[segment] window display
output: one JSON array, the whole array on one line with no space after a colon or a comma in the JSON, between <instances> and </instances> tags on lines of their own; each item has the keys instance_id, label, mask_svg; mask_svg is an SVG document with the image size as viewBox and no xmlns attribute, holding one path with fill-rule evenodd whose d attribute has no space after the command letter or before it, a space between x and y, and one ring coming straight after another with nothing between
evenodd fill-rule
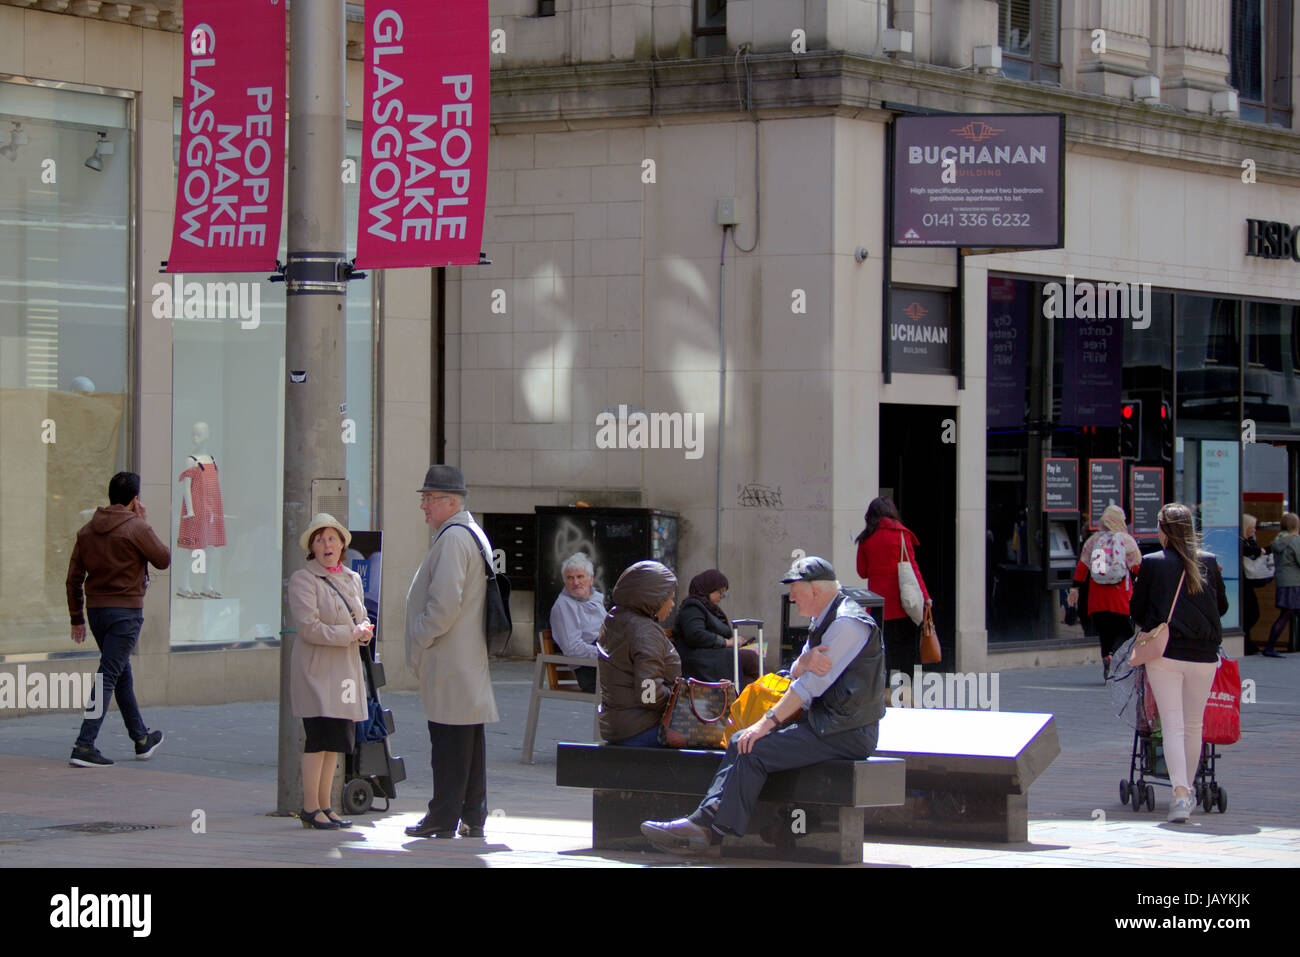
<instances>
[{"instance_id":1,"label":"window display","mask_svg":"<svg viewBox=\"0 0 1300 957\"><path fill-rule=\"evenodd\" d=\"M171 599L171 645L179 649L235 644L276 644L281 630L281 586L286 304L283 284L267 282L268 274L185 275L182 286L201 283L209 298L203 309L173 309L172 502L173 557ZM371 404L373 344L370 279L349 283L346 311L346 417L353 427L340 435L346 450L350 529L364 529L371 524ZM344 195L351 255L359 195L351 184ZM258 314L250 320L211 297L220 289L228 300L254 304ZM349 155L359 153L359 131L349 131ZM179 135L180 113L176 110L174 132Z\"/></svg>"},{"instance_id":2,"label":"window display","mask_svg":"<svg viewBox=\"0 0 1300 957\"><path fill-rule=\"evenodd\" d=\"M0 492L0 598L6 613L0 632L0 655L73 653L64 585L76 532L107 499L108 480L116 471L131 468L131 393L128 354L132 324L129 311L131 171L134 163L130 96L91 93L6 81L0 83L0 294L0 462L5 464ZM98 147L99 143L114 144L113 153Z\"/></svg>"}]
</instances>

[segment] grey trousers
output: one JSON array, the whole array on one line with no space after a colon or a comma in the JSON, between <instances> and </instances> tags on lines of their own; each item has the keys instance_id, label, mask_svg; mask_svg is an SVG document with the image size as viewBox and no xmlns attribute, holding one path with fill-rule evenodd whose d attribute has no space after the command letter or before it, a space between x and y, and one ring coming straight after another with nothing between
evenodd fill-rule
<instances>
[{"instance_id":1,"label":"grey trousers","mask_svg":"<svg viewBox=\"0 0 1300 957\"><path fill-rule=\"evenodd\" d=\"M735 742L731 744L698 810L712 817L714 826L725 833L743 837L757 803L759 794L769 773L802 767L833 759L864 760L874 751L877 743L878 725L874 722L863 727L821 737L801 720L771 733L758 740L748 754L739 754Z\"/></svg>"}]
</instances>

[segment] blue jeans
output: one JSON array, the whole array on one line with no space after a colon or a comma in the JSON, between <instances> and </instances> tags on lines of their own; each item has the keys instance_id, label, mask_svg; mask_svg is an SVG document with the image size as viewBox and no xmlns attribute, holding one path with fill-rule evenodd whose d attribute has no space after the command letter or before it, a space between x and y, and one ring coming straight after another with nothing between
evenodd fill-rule
<instances>
[{"instance_id":1,"label":"blue jeans","mask_svg":"<svg viewBox=\"0 0 1300 957\"><path fill-rule=\"evenodd\" d=\"M143 621L142 609L135 608L87 608L86 613L87 623L101 654L98 673L102 674L102 692L104 699L98 718L85 718L76 742L77 747L93 748L107 711L107 701L115 696L128 734L134 742L146 738L149 733L140 713L134 694L130 655L135 646ZM92 690L92 701L88 710L95 711L97 703Z\"/></svg>"},{"instance_id":2,"label":"blue jeans","mask_svg":"<svg viewBox=\"0 0 1300 957\"><path fill-rule=\"evenodd\" d=\"M658 735L659 727L657 724L648 729L624 740L610 743L620 746L637 747L659 747Z\"/></svg>"}]
</instances>

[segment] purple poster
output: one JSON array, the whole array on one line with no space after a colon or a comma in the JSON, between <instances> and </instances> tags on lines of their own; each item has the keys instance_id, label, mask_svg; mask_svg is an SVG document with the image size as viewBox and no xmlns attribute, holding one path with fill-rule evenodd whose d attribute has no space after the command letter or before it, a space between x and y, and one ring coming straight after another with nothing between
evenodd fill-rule
<instances>
[{"instance_id":1,"label":"purple poster","mask_svg":"<svg viewBox=\"0 0 1300 957\"><path fill-rule=\"evenodd\" d=\"M1029 282L991 276L988 281L987 394L987 428L1022 428L1025 422L1030 286Z\"/></svg>"},{"instance_id":2,"label":"purple poster","mask_svg":"<svg viewBox=\"0 0 1300 957\"><path fill-rule=\"evenodd\" d=\"M1066 425L1087 426L1117 426L1121 424L1123 327L1121 319L1065 316L1063 320L1063 344L1062 423Z\"/></svg>"},{"instance_id":3,"label":"purple poster","mask_svg":"<svg viewBox=\"0 0 1300 957\"><path fill-rule=\"evenodd\" d=\"M894 121L893 178L893 243L897 246L950 246L1010 248L1058 248L1064 246L1064 123L1062 114L955 114L928 116L900 116Z\"/></svg>"}]
</instances>

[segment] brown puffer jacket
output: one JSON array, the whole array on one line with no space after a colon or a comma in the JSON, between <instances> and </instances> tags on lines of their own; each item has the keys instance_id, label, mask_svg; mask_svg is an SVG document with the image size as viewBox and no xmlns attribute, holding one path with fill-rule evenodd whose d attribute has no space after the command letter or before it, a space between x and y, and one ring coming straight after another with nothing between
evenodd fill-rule
<instances>
[{"instance_id":1,"label":"brown puffer jacket","mask_svg":"<svg viewBox=\"0 0 1300 957\"><path fill-rule=\"evenodd\" d=\"M597 644L601 700L599 718L601 735L608 742L621 741L647 730L659 722L681 668L680 658L656 618L657 611L676 590L676 577L667 567L655 561L643 561L630 566L619 578L611 593L613 605L605 620Z\"/></svg>"}]
</instances>

